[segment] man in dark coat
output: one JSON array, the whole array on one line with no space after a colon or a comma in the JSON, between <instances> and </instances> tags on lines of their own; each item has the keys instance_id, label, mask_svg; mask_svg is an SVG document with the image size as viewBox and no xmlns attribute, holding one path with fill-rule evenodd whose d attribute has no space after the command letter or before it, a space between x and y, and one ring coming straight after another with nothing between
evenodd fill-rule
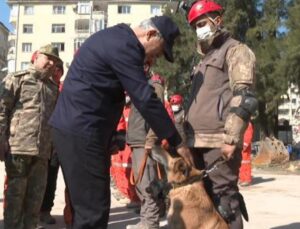
<instances>
[{"instance_id":1,"label":"man in dark coat","mask_svg":"<svg viewBox=\"0 0 300 229\"><path fill-rule=\"evenodd\" d=\"M53 137L67 186L70 192L71 203L74 209L74 229L92 228L94 229L107 228L110 204L110 178L109 174L110 160L109 148L113 133L116 128L121 115L125 100L124 91L128 93L133 103L160 139L167 139L170 145L176 147L177 151L188 163L193 164L190 152L182 143L181 139L166 111L149 84L145 75L143 67L145 62L152 62L163 53L168 61L173 61L172 50L175 39L179 34L179 30L176 24L167 16L159 16L143 21L139 26L132 29L127 24L120 24L94 34L81 46L72 63L64 82L64 87L58 99L57 105L50 122L53 127Z\"/></svg>"}]
</instances>

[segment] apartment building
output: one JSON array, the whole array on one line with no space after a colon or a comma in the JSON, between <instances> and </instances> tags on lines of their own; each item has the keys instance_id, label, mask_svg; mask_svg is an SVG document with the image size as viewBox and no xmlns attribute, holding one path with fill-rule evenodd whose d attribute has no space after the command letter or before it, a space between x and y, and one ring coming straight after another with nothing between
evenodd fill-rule
<instances>
[{"instance_id":1,"label":"apartment building","mask_svg":"<svg viewBox=\"0 0 300 229\"><path fill-rule=\"evenodd\" d=\"M279 105L278 110L278 119L281 120L288 120L290 124L291 125L295 125L300 117L300 99L299 88L295 85L292 84L288 89L287 93L288 94L283 96L283 103Z\"/></svg>"},{"instance_id":2,"label":"apartment building","mask_svg":"<svg viewBox=\"0 0 300 229\"><path fill-rule=\"evenodd\" d=\"M9 31L7 27L1 22L0 23L0 80L6 75L7 69L7 63L6 58L7 60L8 44L8 39Z\"/></svg>"},{"instance_id":3,"label":"apartment building","mask_svg":"<svg viewBox=\"0 0 300 229\"><path fill-rule=\"evenodd\" d=\"M108 18L107 25L110 26L123 22L133 27L143 20L151 17L156 16L162 15L165 7L167 6L174 10L177 7L178 1L162 0L112 0L108 1L107 12Z\"/></svg>"},{"instance_id":4,"label":"apartment building","mask_svg":"<svg viewBox=\"0 0 300 229\"><path fill-rule=\"evenodd\" d=\"M290 133L287 134L291 135L289 137L293 143L300 143L300 98L299 89L296 85L292 84L288 89L287 94L282 97L283 101L278 107L278 118L279 122L288 121L289 124L291 129ZM287 133L282 134L286 136Z\"/></svg>"},{"instance_id":5,"label":"apartment building","mask_svg":"<svg viewBox=\"0 0 300 229\"><path fill-rule=\"evenodd\" d=\"M77 49L78 49L85 39L95 32L105 28L106 24L106 10L105 5L100 0L97 4L95 1L54 0L45 0L41 1L33 0L7 0L10 7L10 22L15 29L9 37L9 43L8 68L9 72L26 69L29 64L30 58L33 52L43 45L51 43L59 49L61 59L65 62L65 67L69 66Z\"/></svg>"},{"instance_id":6,"label":"apartment building","mask_svg":"<svg viewBox=\"0 0 300 229\"><path fill-rule=\"evenodd\" d=\"M30 60L31 54L41 46L48 43L51 43L59 48L61 57L64 62L66 68L70 65L74 54L83 42L93 33L108 27L122 22L133 26L138 24L141 20L157 15L161 15L165 6L169 5L173 8L177 7L178 2L173 2L169 0L95 0L82 0L78 1L74 0L45 0L41 1L35 0L7 0L7 3L10 7L10 22L14 28L9 38L8 71L13 72L17 70L22 70L27 68Z\"/></svg>"}]
</instances>

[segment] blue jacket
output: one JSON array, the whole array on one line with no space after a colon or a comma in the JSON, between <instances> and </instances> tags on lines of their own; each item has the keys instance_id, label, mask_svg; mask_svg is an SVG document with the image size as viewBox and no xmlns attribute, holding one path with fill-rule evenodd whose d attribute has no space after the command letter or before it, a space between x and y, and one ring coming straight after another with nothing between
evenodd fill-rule
<instances>
[{"instance_id":1,"label":"blue jacket","mask_svg":"<svg viewBox=\"0 0 300 229\"><path fill-rule=\"evenodd\" d=\"M143 70L143 66L145 55L145 50L129 26L124 24L120 24L98 32L89 37L82 45L76 54L65 79L63 89L58 99L56 107L49 122L53 127L73 134L99 137L102 147L108 147L113 132L116 128L118 122L121 116L124 104L124 91L127 91L133 103L154 131L158 137L167 139L172 146L176 146L181 143L181 139L172 122L162 104L149 84Z\"/></svg>"}]
</instances>

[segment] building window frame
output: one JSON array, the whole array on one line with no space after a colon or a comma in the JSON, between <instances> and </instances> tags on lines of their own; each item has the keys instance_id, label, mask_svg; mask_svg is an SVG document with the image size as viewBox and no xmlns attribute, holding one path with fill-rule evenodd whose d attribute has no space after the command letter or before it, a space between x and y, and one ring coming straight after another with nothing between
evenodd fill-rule
<instances>
[{"instance_id":1,"label":"building window frame","mask_svg":"<svg viewBox=\"0 0 300 229\"><path fill-rule=\"evenodd\" d=\"M75 21L75 29L76 33L89 33L90 31L90 20L88 19L79 19Z\"/></svg>"},{"instance_id":2,"label":"building window frame","mask_svg":"<svg viewBox=\"0 0 300 229\"><path fill-rule=\"evenodd\" d=\"M91 14L91 6L90 2L78 2L77 9L78 7L77 12L79 14Z\"/></svg>"},{"instance_id":3,"label":"building window frame","mask_svg":"<svg viewBox=\"0 0 300 229\"><path fill-rule=\"evenodd\" d=\"M78 37L80 38L75 38L74 41L74 54L76 54L76 53L80 47L84 42L87 38L85 37Z\"/></svg>"},{"instance_id":4,"label":"building window frame","mask_svg":"<svg viewBox=\"0 0 300 229\"><path fill-rule=\"evenodd\" d=\"M63 42L52 42L52 46L57 47L58 51L60 52L64 52L65 50L65 43Z\"/></svg>"},{"instance_id":5,"label":"building window frame","mask_svg":"<svg viewBox=\"0 0 300 229\"><path fill-rule=\"evenodd\" d=\"M130 14L131 12L131 6L129 5L118 5L118 14Z\"/></svg>"},{"instance_id":6,"label":"building window frame","mask_svg":"<svg viewBox=\"0 0 300 229\"><path fill-rule=\"evenodd\" d=\"M29 67L30 63L31 62L25 61L27 62L21 62L21 70L25 70Z\"/></svg>"},{"instance_id":7,"label":"building window frame","mask_svg":"<svg viewBox=\"0 0 300 229\"><path fill-rule=\"evenodd\" d=\"M105 29L105 23L104 19L97 19L93 21L92 28L92 32L95 32Z\"/></svg>"},{"instance_id":8,"label":"building window frame","mask_svg":"<svg viewBox=\"0 0 300 229\"><path fill-rule=\"evenodd\" d=\"M29 42L25 43L27 42L23 43L22 44L22 52L26 53L31 52L32 52L32 43L27 43Z\"/></svg>"},{"instance_id":9,"label":"building window frame","mask_svg":"<svg viewBox=\"0 0 300 229\"><path fill-rule=\"evenodd\" d=\"M33 24L23 24L23 33L33 33Z\"/></svg>"},{"instance_id":10,"label":"building window frame","mask_svg":"<svg viewBox=\"0 0 300 229\"><path fill-rule=\"evenodd\" d=\"M66 6L64 5L54 5L52 9L52 13L55 14L65 14L66 12Z\"/></svg>"},{"instance_id":11,"label":"building window frame","mask_svg":"<svg viewBox=\"0 0 300 229\"><path fill-rule=\"evenodd\" d=\"M161 6L159 5L151 5L150 8L150 14L153 15L160 15L162 13L161 10Z\"/></svg>"},{"instance_id":12,"label":"building window frame","mask_svg":"<svg viewBox=\"0 0 300 229\"><path fill-rule=\"evenodd\" d=\"M32 5L25 5L24 8L24 15L33 15L34 13L34 6Z\"/></svg>"},{"instance_id":13,"label":"building window frame","mask_svg":"<svg viewBox=\"0 0 300 229\"><path fill-rule=\"evenodd\" d=\"M51 32L54 33L65 33L65 24L52 24L52 27Z\"/></svg>"}]
</instances>

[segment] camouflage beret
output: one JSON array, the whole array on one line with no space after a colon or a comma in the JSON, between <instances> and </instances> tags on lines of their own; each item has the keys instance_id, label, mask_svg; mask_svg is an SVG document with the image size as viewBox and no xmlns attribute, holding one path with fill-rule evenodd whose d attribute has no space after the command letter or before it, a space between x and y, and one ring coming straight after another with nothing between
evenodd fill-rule
<instances>
[{"instance_id":1,"label":"camouflage beret","mask_svg":"<svg viewBox=\"0 0 300 229\"><path fill-rule=\"evenodd\" d=\"M63 61L59 58L59 53L58 48L53 46L54 45L49 44L41 47L40 46L39 52L43 54L51 56L59 60L59 61Z\"/></svg>"}]
</instances>

